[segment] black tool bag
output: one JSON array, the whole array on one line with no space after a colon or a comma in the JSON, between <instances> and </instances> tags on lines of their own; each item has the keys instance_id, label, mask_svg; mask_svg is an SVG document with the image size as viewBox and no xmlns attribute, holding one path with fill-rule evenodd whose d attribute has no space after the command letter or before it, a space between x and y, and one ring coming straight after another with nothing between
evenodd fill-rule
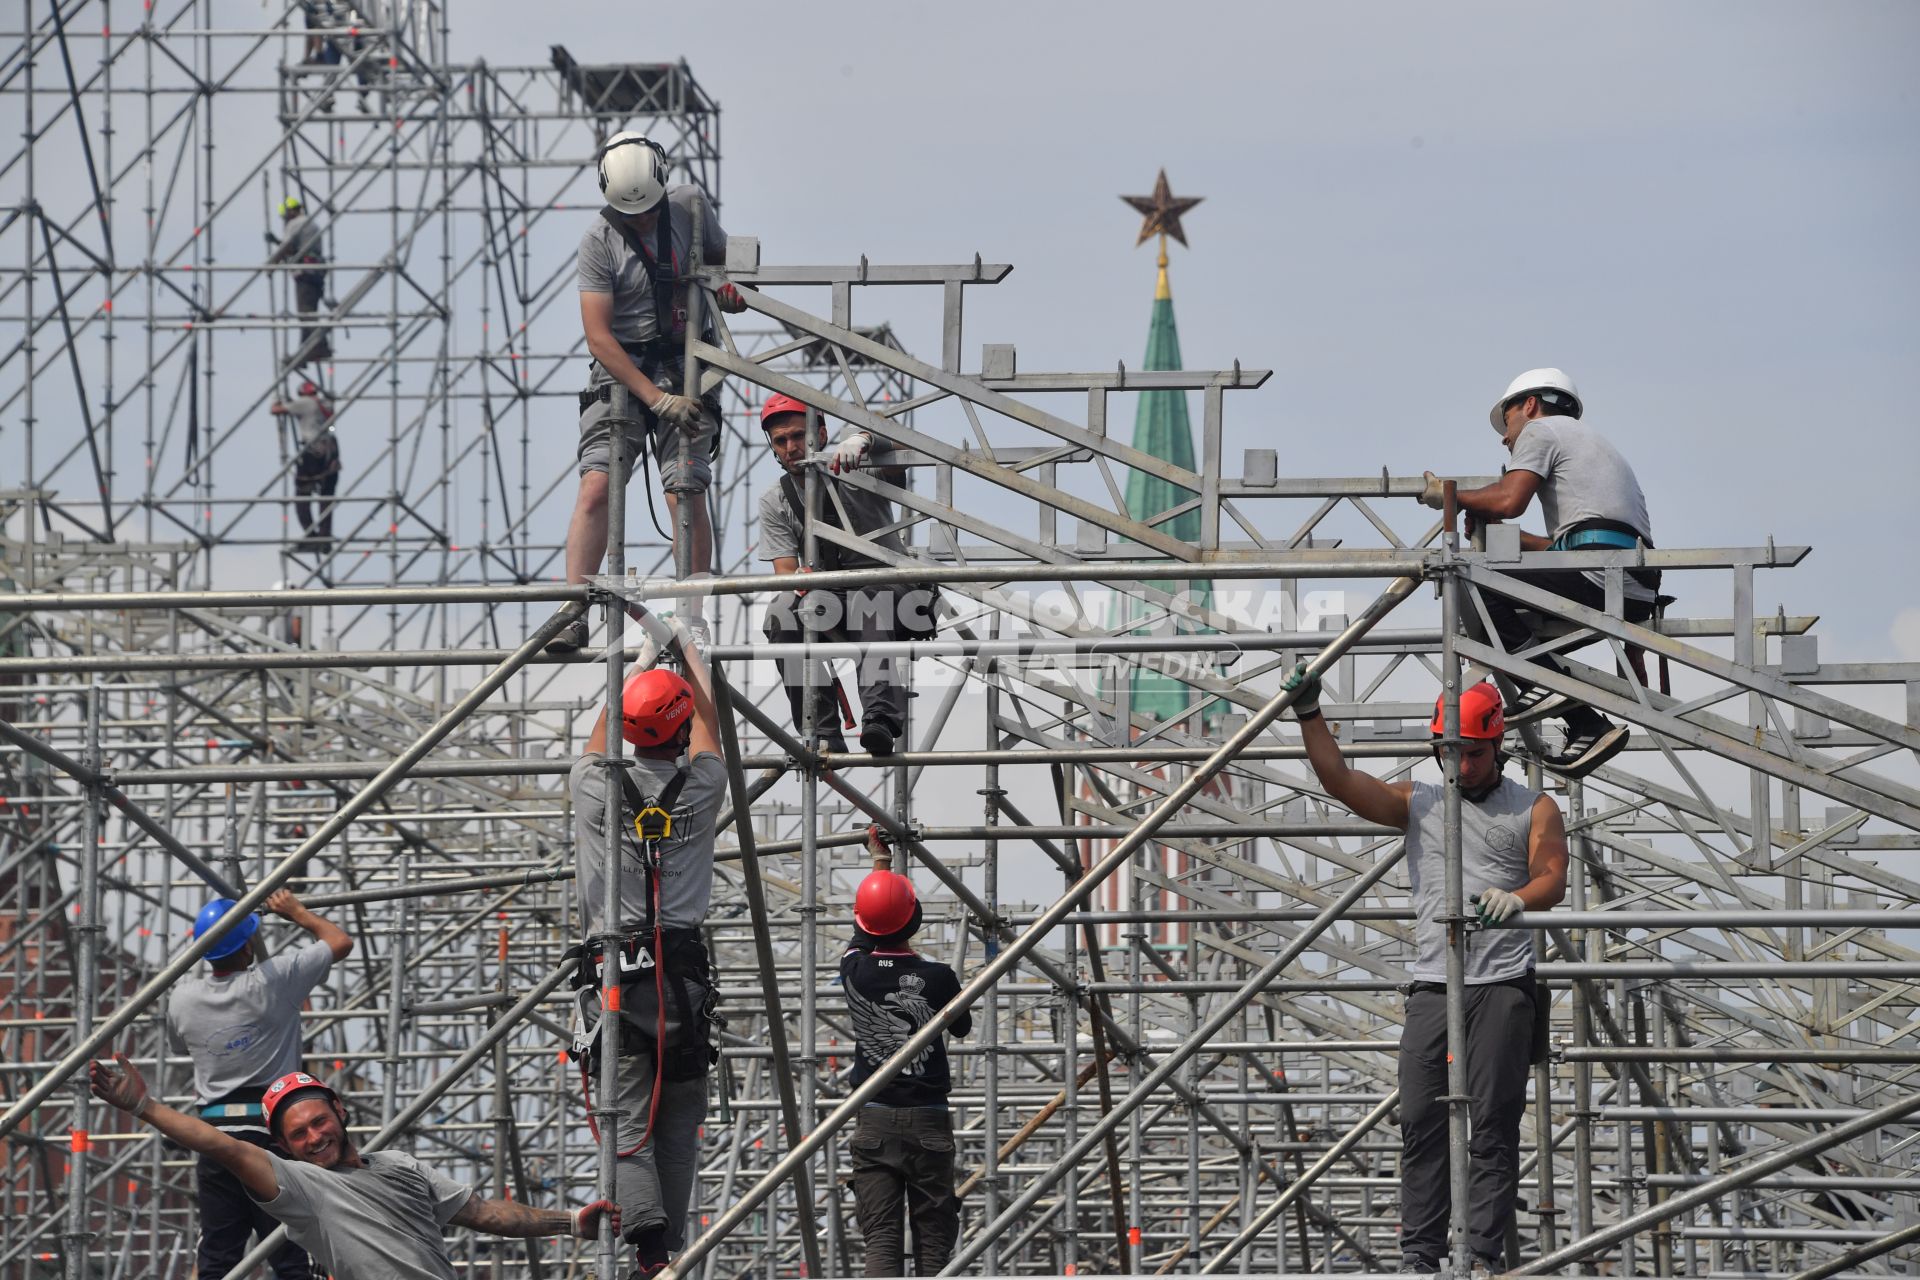
<instances>
[{"instance_id":1,"label":"black tool bag","mask_svg":"<svg viewBox=\"0 0 1920 1280\"><path fill-rule=\"evenodd\" d=\"M619 1050L625 1056L658 1055L662 1078L671 1082L700 1078L717 1059L716 1030L725 1024L718 1012L710 958L698 930L660 930L660 951L666 960L664 974L658 972L653 932L626 934L616 955L620 991ZM578 961L570 981L575 990L601 988L599 947L583 944L569 953ZM569 1056L579 1061L583 1056L592 1071L602 1039L596 1037L589 1051L571 1050ZM666 999L663 1017L661 1001L663 989Z\"/></svg>"},{"instance_id":2,"label":"black tool bag","mask_svg":"<svg viewBox=\"0 0 1920 1280\"><path fill-rule=\"evenodd\" d=\"M1544 981L1536 978L1534 982L1534 1011L1529 1050L1529 1064L1536 1066L1548 1062L1550 1054L1551 999L1549 988Z\"/></svg>"}]
</instances>

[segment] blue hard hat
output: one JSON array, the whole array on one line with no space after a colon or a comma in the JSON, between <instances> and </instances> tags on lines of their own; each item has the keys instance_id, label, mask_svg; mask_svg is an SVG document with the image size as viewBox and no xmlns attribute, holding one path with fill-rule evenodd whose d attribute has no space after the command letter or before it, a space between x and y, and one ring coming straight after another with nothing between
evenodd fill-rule
<instances>
[{"instance_id":1,"label":"blue hard hat","mask_svg":"<svg viewBox=\"0 0 1920 1280\"><path fill-rule=\"evenodd\" d=\"M226 958L246 945L258 929L259 915L250 913L245 920L227 932L206 954L204 958L211 961ZM199 912L193 928L193 938L199 938L236 905L236 900L228 898L217 898L207 903Z\"/></svg>"}]
</instances>

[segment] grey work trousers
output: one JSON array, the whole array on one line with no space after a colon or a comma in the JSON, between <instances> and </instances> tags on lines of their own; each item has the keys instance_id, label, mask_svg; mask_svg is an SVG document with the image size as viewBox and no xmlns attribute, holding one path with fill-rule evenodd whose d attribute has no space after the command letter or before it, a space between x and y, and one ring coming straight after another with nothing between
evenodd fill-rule
<instances>
[{"instance_id":1,"label":"grey work trousers","mask_svg":"<svg viewBox=\"0 0 1920 1280\"><path fill-rule=\"evenodd\" d=\"M662 1082L658 1109L649 1123L655 1080L655 1057L635 1036L623 1036L618 1068L620 1088L616 1102L626 1113L620 1125L615 1176L616 1196L621 1209L623 1237L631 1244L644 1230L665 1225L668 1250L684 1249L690 1200L697 1173L698 1140L708 1103L708 1077Z\"/></svg>"},{"instance_id":2,"label":"grey work trousers","mask_svg":"<svg viewBox=\"0 0 1920 1280\"><path fill-rule=\"evenodd\" d=\"M1527 974L1515 979L1465 987L1467 1043L1466 1076L1471 1124L1468 1241L1472 1253L1487 1259L1503 1258L1516 1199L1520 1129L1524 1115L1535 1000L1534 976ZM1401 1253L1436 1262L1447 1254L1450 1199L1447 1087L1447 1024L1445 991L1430 983L1417 983L1406 1001L1405 1026L1399 1055L1400 1121L1402 1136Z\"/></svg>"},{"instance_id":3,"label":"grey work trousers","mask_svg":"<svg viewBox=\"0 0 1920 1280\"><path fill-rule=\"evenodd\" d=\"M861 1109L851 1142L853 1193L865 1250L863 1274L868 1277L905 1276L903 1207L911 1218L916 1275L934 1276L948 1263L959 1234L960 1202L954 1190L955 1156L951 1112L943 1107L898 1108L870 1105Z\"/></svg>"}]
</instances>

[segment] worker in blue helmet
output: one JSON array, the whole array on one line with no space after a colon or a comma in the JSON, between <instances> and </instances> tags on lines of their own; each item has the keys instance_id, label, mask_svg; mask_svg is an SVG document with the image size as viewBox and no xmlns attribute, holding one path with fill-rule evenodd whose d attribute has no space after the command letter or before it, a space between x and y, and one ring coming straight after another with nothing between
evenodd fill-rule
<instances>
[{"instance_id":1,"label":"worker in blue helmet","mask_svg":"<svg viewBox=\"0 0 1920 1280\"><path fill-rule=\"evenodd\" d=\"M254 913L226 930L206 952L207 969L182 979L171 994L166 1019L170 1041L193 1058L195 1100L199 1117L234 1137L263 1148L271 1146L261 1102L268 1084L301 1066L301 1008L332 967L351 952L354 939L283 889L266 899L265 909L311 935L305 944L270 957L257 954L260 917ZM198 1275L224 1277L247 1252L250 1235L267 1236L279 1224L248 1196L242 1183L224 1166L203 1156L196 1167L200 1226ZM314 1270L304 1250L287 1243L270 1260L277 1280L310 1280ZM222 897L208 902L196 916L192 936L202 938L236 906L235 900Z\"/></svg>"}]
</instances>

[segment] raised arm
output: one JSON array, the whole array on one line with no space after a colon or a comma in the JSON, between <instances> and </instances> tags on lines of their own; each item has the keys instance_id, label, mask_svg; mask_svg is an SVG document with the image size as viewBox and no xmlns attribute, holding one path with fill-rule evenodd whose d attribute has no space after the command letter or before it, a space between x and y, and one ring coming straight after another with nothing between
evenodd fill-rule
<instances>
[{"instance_id":1,"label":"raised arm","mask_svg":"<svg viewBox=\"0 0 1920 1280\"><path fill-rule=\"evenodd\" d=\"M1372 775L1349 768L1319 709L1319 676L1309 674L1306 663L1298 664L1287 678L1284 687L1301 689L1293 708L1313 771L1327 794L1364 820L1405 830L1410 820L1409 800L1411 784L1389 784Z\"/></svg>"},{"instance_id":2,"label":"raised arm","mask_svg":"<svg viewBox=\"0 0 1920 1280\"><path fill-rule=\"evenodd\" d=\"M621 1228L619 1207L608 1200L597 1200L577 1210L553 1210L536 1208L514 1201L481 1198L475 1195L450 1220L451 1224L502 1237L525 1238L565 1235L586 1239L596 1238L600 1219L604 1214L616 1236Z\"/></svg>"},{"instance_id":3,"label":"raised arm","mask_svg":"<svg viewBox=\"0 0 1920 1280\"><path fill-rule=\"evenodd\" d=\"M675 620L674 629L681 642L682 673L693 690L694 710L688 753L689 760L704 752L720 755L718 719L709 676L704 662L685 624ZM607 740L607 717L604 705L592 726L582 754L604 753Z\"/></svg>"},{"instance_id":4,"label":"raised arm","mask_svg":"<svg viewBox=\"0 0 1920 1280\"><path fill-rule=\"evenodd\" d=\"M95 1097L148 1124L181 1147L208 1156L227 1168L257 1200L269 1201L278 1197L279 1189L270 1159L264 1150L237 1139L195 1117L187 1116L150 1097L143 1077L124 1054L114 1054L120 1070L97 1060L89 1064L89 1089Z\"/></svg>"},{"instance_id":5,"label":"raised arm","mask_svg":"<svg viewBox=\"0 0 1920 1280\"><path fill-rule=\"evenodd\" d=\"M336 962L346 959L353 949L354 942L351 936L334 924L305 907L290 890L282 889L269 896L265 904L268 911L285 919L312 935L315 939L327 945Z\"/></svg>"},{"instance_id":6,"label":"raised arm","mask_svg":"<svg viewBox=\"0 0 1920 1280\"><path fill-rule=\"evenodd\" d=\"M710 677L703 656L683 633L682 657L683 674L693 689L694 713L688 750L689 761L703 753L722 754L717 708L713 696Z\"/></svg>"}]
</instances>

